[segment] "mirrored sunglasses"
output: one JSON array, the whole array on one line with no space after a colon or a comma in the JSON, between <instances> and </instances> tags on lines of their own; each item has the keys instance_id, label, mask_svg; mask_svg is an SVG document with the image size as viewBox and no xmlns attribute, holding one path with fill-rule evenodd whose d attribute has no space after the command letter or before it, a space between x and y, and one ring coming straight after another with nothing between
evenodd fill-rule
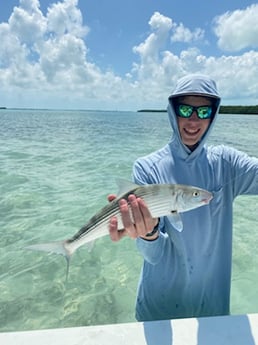
<instances>
[{"instance_id":1,"label":"mirrored sunglasses","mask_svg":"<svg viewBox=\"0 0 258 345\"><path fill-rule=\"evenodd\" d=\"M210 119L212 116L212 106L199 106L197 107L189 105L183 104L177 104L176 107L176 114L181 117L186 118L190 118L192 115L195 110L199 119Z\"/></svg>"}]
</instances>

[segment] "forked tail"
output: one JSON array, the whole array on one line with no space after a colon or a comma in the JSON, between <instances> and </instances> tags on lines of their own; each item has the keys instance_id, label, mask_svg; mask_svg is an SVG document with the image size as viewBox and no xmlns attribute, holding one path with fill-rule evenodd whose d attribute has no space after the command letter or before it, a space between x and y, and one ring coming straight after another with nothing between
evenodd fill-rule
<instances>
[{"instance_id":1,"label":"forked tail","mask_svg":"<svg viewBox=\"0 0 258 345\"><path fill-rule=\"evenodd\" d=\"M67 264L66 276L66 280L68 279L69 269L71 257L73 253L74 252L69 251L66 245L67 242L65 241L61 241L57 242L53 242L31 245L24 248L27 249L37 251L45 251L43 252L53 253L57 254L62 255L65 257Z\"/></svg>"}]
</instances>

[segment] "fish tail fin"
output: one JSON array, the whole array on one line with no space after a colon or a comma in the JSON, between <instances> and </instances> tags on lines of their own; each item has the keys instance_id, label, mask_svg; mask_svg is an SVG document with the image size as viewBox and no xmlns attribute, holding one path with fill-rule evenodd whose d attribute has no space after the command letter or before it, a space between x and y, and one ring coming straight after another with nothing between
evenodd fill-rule
<instances>
[{"instance_id":1,"label":"fish tail fin","mask_svg":"<svg viewBox=\"0 0 258 345\"><path fill-rule=\"evenodd\" d=\"M49 253L53 253L61 255L65 257L67 263L66 278L66 282L68 279L69 271L71 256L72 258L73 251L69 249L67 245L69 241L61 241L57 242L54 242L30 245L24 248L26 249L36 251L41 251Z\"/></svg>"}]
</instances>

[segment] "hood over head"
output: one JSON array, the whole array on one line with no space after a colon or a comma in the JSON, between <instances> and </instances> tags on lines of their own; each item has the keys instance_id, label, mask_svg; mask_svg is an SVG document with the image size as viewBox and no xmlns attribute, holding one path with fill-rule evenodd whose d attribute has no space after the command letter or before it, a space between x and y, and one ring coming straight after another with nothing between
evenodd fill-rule
<instances>
[{"instance_id":1,"label":"hood over head","mask_svg":"<svg viewBox=\"0 0 258 345\"><path fill-rule=\"evenodd\" d=\"M209 133L214 125L218 112L221 99L219 94L217 90L216 82L212 79L205 75L195 74L191 74L179 79L173 92L169 97L168 114L169 118L173 131L172 143L177 145L179 150L184 159L195 157L201 150L207 139ZM213 108L213 116L210 124L205 134L204 134L197 147L193 152L182 142L178 127L177 116L175 112L174 105L175 100L179 97L188 95L192 95L208 97L212 100Z\"/></svg>"}]
</instances>

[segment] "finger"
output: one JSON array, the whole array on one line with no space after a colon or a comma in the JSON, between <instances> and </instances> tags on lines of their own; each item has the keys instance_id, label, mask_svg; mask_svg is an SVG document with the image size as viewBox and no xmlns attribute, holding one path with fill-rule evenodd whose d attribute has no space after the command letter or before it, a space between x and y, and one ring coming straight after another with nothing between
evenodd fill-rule
<instances>
[{"instance_id":1,"label":"finger","mask_svg":"<svg viewBox=\"0 0 258 345\"><path fill-rule=\"evenodd\" d=\"M127 201L123 199L122 198L119 202L120 211L121 215L122 223L123 221L124 228L127 232L129 237L134 238L138 237L137 236L137 233L135 228L134 223L132 219L130 209Z\"/></svg>"},{"instance_id":2,"label":"finger","mask_svg":"<svg viewBox=\"0 0 258 345\"><path fill-rule=\"evenodd\" d=\"M110 220L109 227L109 232L111 240L115 242L120 240L120 239L126 235L126 234L125 230L118 230L118 224L117 219L116 217L112 217Z\"/></svg>"},{"instance_id":3,"label":"finger","mask_svg":"<svg viewBox=\"0 0 258 345\"><path fill-rule=\"evenodd\" d=\"M157 219L152 217L152 216L147 205L146 204L143 199L139 198L137 198L137 200L139 207L141 213L143 218L146 231L146 233L151 232L155 226L157 222Z\"/></svg>"},{"instance_id":4,"label":"finger","mask_svg":"<svg viewBox=\"0 0 258 345\"><path fill-rule=\"evenodd\" d=\"M110 202L114 200L115 198L116 200L116 195L114 194L109 194L107 197L108 201Z\"/></svg>"},{"instance_id":5,"label":"finger","mask_svg":"<svg viewBox=\"0 0 258 345\"><path fill-rule=\"evenodd\" d=\"M138 236L142 236L146 234L145 222L138 202L138 198L134 195L130 195L128 198L128 200L130 203L133 217L134 223L135 228Z\"/></svg>"}]
</instances>

